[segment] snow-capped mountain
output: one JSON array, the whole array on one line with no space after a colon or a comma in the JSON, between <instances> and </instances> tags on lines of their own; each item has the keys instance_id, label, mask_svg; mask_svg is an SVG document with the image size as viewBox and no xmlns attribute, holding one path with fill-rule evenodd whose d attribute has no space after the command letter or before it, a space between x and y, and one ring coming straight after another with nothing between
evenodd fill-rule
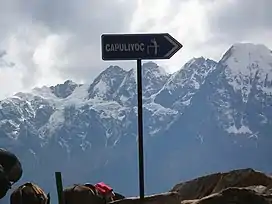
<instances>
[{"instance_id":1,"label":"snow-capped mountain","mask_svg":"<svg viewBox=\"0 0 272 204\"><path fill-rule=\"evenodd\" d=\"M208 74L205 78L205 82L200 86L197 92L190 101L190 104L183 113L176 118L172 126L160 136L155 138L151 141L152 147L148 149L149 161L156 161L155 158L159 157L164 163L164 168L160 168L162 164L153 162L151 167L160 171L160 174L171 171L171 176L167 176L173 183L178 179L176 175L181 175L185 178L205 172L224 171L225 169L245 167L251 167L265 171L271 171L272 167L271 163L272 159L271 153L272 139L272 96L270 92L272 80L271 78L272 70L272 52L263 45L243 44L234 44L226 53L218 63L215 69ZM166 146L171 147L170 151L160 152ZM189 167L190 171L183 171Z\"/></svg>"},{"instance_id":2,"label":"snow-capped mountain","mask_svg":"<svg viewBox=\"0 0 272 204\"><path fill-rule=\"evenodd\" d=\"M215 61L201 57L202 58L194 58L184 65L182 69L172 75L169 79L164 85L162 89L157 92L155 98L155 102L162 105L166 107L177 109L183 108L189 105L192 98L197 91L204 82L208 74L212 72L216 67L217 63Z\"/></svg>"},{"instance_id":3,"label":"snow-capped mountain","mask_svg":"<svg viewBox=\"0 0 272 204\"><path fill-rule=\"evenodd\" d=\"M252 167L266 171L271 171L270 161L272 161L270 149L272 142L271 134L272 130L272 52L263 45L257 45L246 43L239 43L232 46L225 54L219 62L201 57L192 59L172 75L165 72L163 68L152 62L143 64L144 131L146 166L146 184L148 193L166 190L180 179L185 179L200 175L207 172L225 170L236 167ZM28 180L34 180L49 190L54 190L53 171L63 171L64 184L83 182L96 182L102 180L109 183L120 192L127 195L134 195L138 193L137 130L137 106L136 75L135 68L127 71L117 66L111 66L105 70L90 84L77 84L69 80L56 86L36 88L28 93L19 93L0 102L0 142L2 146L7 147L18 154L22 160L25 170L23 181Z\"/></svg>"}]
</instances>

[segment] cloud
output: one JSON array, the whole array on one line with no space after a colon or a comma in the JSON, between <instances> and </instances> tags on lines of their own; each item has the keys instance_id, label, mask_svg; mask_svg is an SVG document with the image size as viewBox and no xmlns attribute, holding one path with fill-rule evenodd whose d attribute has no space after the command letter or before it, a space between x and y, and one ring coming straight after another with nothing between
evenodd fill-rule
<instances>
[{"instance_id":1,"label":"cloud","mask_svg":"<svg viewBox=\"0 0 272 204\"><path fill-rule=\"evenodd\" d=\"M0 99L3 98L7 97L19 90L22 89L20 82L22 77L22 73L20 69L11 61L10 61L9 57L5 51L1 51L0 58L0 88L1 86L0 93Z\"/></svg>"},{"instance_id":2,"label":"cloud","mask_svg":"<svg viewBox=\"0 0 272 204\"><path fill-rule=\"evenodd\" d=\"M0 48L5 49L15 62L21 73L21 84L17 89L33 87L37 85L61 82L66 79L71 79L77 81L90 81L103 69L100 51L100 37L102 33L109 32L125 32L129 27L136 0L125 1L115 0L110 1L104 0L80 0L76 1L70 0L46 0L37 1L32 0L28 1L14 0L10 1L1 1L0 6L0 25L1 29L0 40ZM4 70L0 73L3 77Z\"/></svg>"},{"instance_id":3,"label":"cloud","mask_svg":"<svg viewBox=\"0 0 272 204\"><path fill-rule=\"evenodd\" d=\"M0 78L10 77L14 75L14 79L19 80L9 88L10 93L36 86L60 83L67 79L71 79L80 82L89 82L110 64L116 64L126 68L135 67L135 61L127 61L103 62L101 58L100 37L102 33L168 32L185 46L169 60L158 60L157 62L171 72L180 69L184 63L193 57L205 56L219 61L222 54L235 42L245 42L262 43L272 48L272 43L270 39L272 35L271 22L272 13L270 11L272 0L261 0L257 1L251 0L159 0L65 0L32 0L26 1L12 0L0 2L0 49L6 50L11 62L15 62L17 66L0 69ZM0 82L3 86L10 81ZM0 98L4 96L0 90Z\"/></svg>"},{"instance_id":4,"label":"cloud","mask_svg":"<svg viewBox=\"0 0 272 204\"><path fill-rule=\"evenodd\" d=\"M272 1L268 0L261 0L257 1L251 0L241 0L237 1L231 0L226 0L224 1L212 1L210 2L207 14L207 18L209 22L209 27L210 31L213 35L212 40L215 45L225 44L230 45L237 42L248 42L265 44L267 47L272 48L271 35L272 37L272 23L270 19L272 18L271 8L272 6Z\"/></svg>"},{"instance_id":5,"label":"cloud","mask_svg":"<svg viewBox=\"0 0 272 204\"><path fill-rule=\"evenodd\" d=\"M33 13L33 17L38 21L44 22L45 25L50 28L52 33L66 33L70 36L66 43L65 56L67 62L64 66L60 66L58 69L64 78L70 78L73 76L74 81L89 77L90 79L101 71L101 68L100 37L102 33L108 33L125 32L129 27L134 8L136 1L132 0L128 1L112 0L113 1L103 0L81 0L77 1L69 0L60 0L56 2L55 0L51 0L47 1L41 1L41 3L34 6L30 11L37 11Z\"/></svg>"},{"instance_id":6,"label":"cloud","mask_svg":"<svg viewBox=\"0 0 272 204\"><path fill-rule=\"evenodd\" d=\"M158 60L158 63L162 64L164 67L168 67L168 71L172 71L180 69L184 63L190 59L190 58L199 56L205 54L197 46L205 42L210 36L206 14L206 5L197 0L160 0L162 1L153 0L153 8L158 12L149 13L150 6L148 2L152 1L144 1L138 6L138 10L135 12L133 20L131 24L132 28L132 31L159 32L165 32L169 33L180 42L185 46L169 60Z\"/></svg>"},{"instance_id":7,"label":"cloud","mask_svg":"<svg viewBox=\"0 0 272 204\"><path fill-rule=\"evenodd\" d=\"M253 0L242 0L236 1L232 0L228 0L220 3L214 3L209 16L209 20L211 27L211 31L216 33L217 35L222 36L230 40L244 40L243 38L246 36L251 36L258 35L260 31L268 30L272 30L272 20L271 22L272 14L271 10L272 6L272 0L261 0L257 1Z\"/></svg>"}]
</instances>

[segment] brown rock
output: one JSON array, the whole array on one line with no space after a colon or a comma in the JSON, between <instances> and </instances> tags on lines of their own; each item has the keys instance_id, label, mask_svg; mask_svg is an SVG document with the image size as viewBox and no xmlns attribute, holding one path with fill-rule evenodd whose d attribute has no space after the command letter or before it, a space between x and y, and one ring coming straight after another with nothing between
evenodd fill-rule
<instances>
[{"instance_id":1,"label":"brown rock","mask_svg":"<svg viewBox=\"0 0 272 204\"><path fill-rule=\"evenodd\" d=\"M204 176L175 185L173 189L170 192L156 195L146 196L143 201L138 198L140 197L125 198L125 199L112 202L109 204L272 204L272 177L249 168L247 169L240 169L222 173L217 173Z\"/></svg>"},{"instance_id":2,"label":"brown rock","mask_svg":"<svg viewBox=\"0 0 272 204\"><path fill-rule=\"evenodd\" d=\"M121 200L110 202L110 204L180 204L180 201L179 194L175 192L169 192L165 193L159 194L154 195L146 196L142 202L139 197L134 197L126 198Z\"/></svg>"},{"instance_id":3,"label":"brown rock","mask_svg":"<svg viewBox=\"0 0 272 204\"><path fill-rule=\"evenodd\" d=\"M215 174L208 175L191 180L183 183L177 184L174 188L169 191L172 192L177 192L180 194L181 200L188 200L201 198L203 197L211 194L214 188L217 184L218 180L221 178L221 174L219 173Z\"/></svg>"},{"instance_id":4,"label":"brown rock","mask_svg":"<svg viewBox=\"0 0 272 204\"><path fill-rule=\"evenodd\" d=\"M260 185L264 186L268 186L272 185L272 178L269 176L264 174L264 173L257 171L252 170L254 169L239 169L241 170L237 170L231 171L227 173L223 173L220 179L214 189L213 192L218 192L228 187L240 187L255 186Z\"/></svg>"},{"instance_id":5,"label":"brown rock","mask_svg":"<svg viewBox=\"0 0 272 204\"><path fill-rule=\"evenodd\" d=\"M181 200L189 200L200 199L209 195L220 192L224 189L231 187L239 187L260 186L268 187L272 186L272 177L265 174L254 170L250 168L245 169L241 169L235 170L229 172L221 173L217 173L200 177L190 181L175 185L173 189L170 190L170 192L178 192L180 196ZM268 191L268 189L265 190Z\"/></svg>"},{"instance_id":6,"label":"brown rock","mask_svg":"<svg viewBox=\"0 0 272 204\"><path fill-rule=\"evenodd\" d=\"M219 193L212 194L201 199L189 200L182 201L181 204L271 204L271 202L260 194L256 193L255 191L243 188L229 188L225 189Z\"/></svg>"}]
</instances>

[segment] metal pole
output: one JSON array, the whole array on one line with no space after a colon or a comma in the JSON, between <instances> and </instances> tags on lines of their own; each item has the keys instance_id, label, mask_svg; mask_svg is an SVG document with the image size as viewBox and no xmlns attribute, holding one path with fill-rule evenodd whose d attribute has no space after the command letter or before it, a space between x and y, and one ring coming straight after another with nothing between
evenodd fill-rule
<instances>
[{"instance_id":1,"label":"metal pole","mask_svg":"<svg viewBox=\"0 0 272 204\"><path fill-rule=\"evenodd\" d=\"M61 172L55 172L55 176L57 189L58 197L58 202L59 204L63 204L63 190L62 179Z\"/></svg>"},{"instance_id":2,"label":"metal pole","mask_svg":"<svg viewBox=\"0 0 272 204\"><path fill-rule=\"evenodd\" d=\"M141 200L144 199L144 160L143 141L143 117L142 98L142 66L141 59L138 59L137 62L137 85L138 105L138 144L139 164L139 184L140 198Z\"/></svg>"}]
</instances>

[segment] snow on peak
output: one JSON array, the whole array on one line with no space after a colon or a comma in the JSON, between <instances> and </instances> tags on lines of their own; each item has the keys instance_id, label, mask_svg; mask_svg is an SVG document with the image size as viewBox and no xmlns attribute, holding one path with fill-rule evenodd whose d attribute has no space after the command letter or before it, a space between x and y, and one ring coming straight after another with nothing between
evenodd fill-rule
<instances>
[{"instance_id":1,"label":"snow on peak","mask_svg":"<svg viewBox=\"0 0 272 204\"><path fill-rule=\"evenodd\" d=\"M66 85L77 85L77 83L76 83L71 80L67 80L63 83Z\"/></svg>"},{"instance_id":2,"label":"snow on peak","mask_svg":"<svg viewBox=\"0 0 272 204\"><path fill-rule=\"evenodd\" d=\"M209 73L214 70L217 64L216 62L208 59L203 58L205 57L201 57L199 58L194 58L189 61L178 71L171 76L166 85L169 89L174 89L178 86L179 86L183 87L187 82L189 83L193 83L196 89L198 89L200 84L199 85L199 81L202 84Z\"/></svg>"},{"instance_id":3,"label":"snow on peak","mask_svg":"<svg viewBox=\"0 0 272 204\"><path fill-rule=\"evenodd\" d=\"M127 72L118 66L110 66L99 75L90 86L90 87L88 91L89 95L89 98L99 98L107 100L111 100L111 98L113 94L118 88L122 82Z\"/></svg>"},{"instance_id":4,"label":"snow on peak","mask_svg":"<svg viewBox=\"0 0 272 204\"><path fill-rule=\"evenodd\" d=\"M259 68L266 70L271 71L272 67L272 51L268 49L265 45L260 44L244 43L236 43L229 49L223 57L221 61L222 62L229 66L233 66L233 72L240 73L248 74L250 70L249 71L248 66L252 63L257 63L259 64ZM237 68L238 63L239 64L239 68Z\"/></svg>"},{"instance_id":5,"label":"snow on peak","mask_svg":"<svg viewBox=\"0 0 272 204\"><path fill-rule=\"evenodd\" d=\"M188 68L195 64L199 64L197 65L201 64L207 60L208 59L203 58L205 57L201 57L197 58L195 57L193 58L187 62L184 66L184 68Z\"/></svg>"},{"instance_id":6,"label":"snow on peak","mask_svg":"<svg viewBox=\"0 0 272 204\"><path fill-rule=\"evenodd\" d=\"M149 72L152 72L155 77L165 76L168 75L164 68L160 66L159 67L156 63L149 61L151 62L143 63L142 67L143 71L143 74L145 74Z\"/></svg>"},{"instance_id":7,"label":"snow on peak","mask_svg":"<svg viewBox=\"0 0 272 204\"><path fill-rule=\"evenodd\" d=\"M46 99L55 99L58 97L55 95L54 94L50 88L51 87L43 86L41 87L37 87L33 89L32 90L31 92L33 95L40 96Z\"/></svg>"},{"instance_id":8,"label":"snow on peak","mask_svg":"<svg viewBox=\"0 0 272 204\"><path fill-rule=\"evenodd\" d=\"M227 79L229 84L233 87L234 91L242 93L243 101L246 102L251 91L253 81L257 85L257 89L267 93L272 93L272 89L265 85L266 82L272 81L272 52L265 46L261 44L243 43L236 43L228 50L220 61L221 64L226 67L225 71Z\"/></svg>"},{"instance_id":9,"label":"snow on peak","mask_svg":"<svg viewBox=\"0 0 272 204\"><path fill-rule=\"evenodd\" d=\"M102 72L100 75L109 75L117 73L119 74L120 72L120 74L125 72L125 70L118 66L109 66L108 68L103 71Z\"/></svg>"},{"instance_id":10,"label":"snow on peak","mask_svg":"<svg viewBox=\"0 0 272 204\"><path fill-rule=\"evenodd\" d=\"M154 101L166 107L172 107L176 108L180 110L184 107L190 105L191 99L195 93L199 90L202 84L204 84L205 80L209 73L210 73L216 68L217 62L201 57L199 58L194 58L184 65L181 69L170 76L167 81L162 88L155 96L156 97Z\"/></svg>"},{"instance_id":11,"label":"snow on peak","mask_svg":"<svg viewBox=\"0 0 272 204\"><path fill-rule=\"evenodd\" d=\"M231 49L234 50L245 52L257 52L261 54L262 53L272 52L266 47L266 46L262 44L246 43L237 43L233 44L233 45Z\"/></svg>"},{"instance_id":12,"label":"snow on peak","mask_svg":"<svg viewBox=\"0 0 272 204\"><path fill-rule=\"evenodd\" d=\"M59 84L55 86L51 86L50 88L51 90L57 97L62 98L66 98L71 95L77 86L80 86L74 82L70 80L66 80L63 84Z\"/></svg>"}]
</instances>

